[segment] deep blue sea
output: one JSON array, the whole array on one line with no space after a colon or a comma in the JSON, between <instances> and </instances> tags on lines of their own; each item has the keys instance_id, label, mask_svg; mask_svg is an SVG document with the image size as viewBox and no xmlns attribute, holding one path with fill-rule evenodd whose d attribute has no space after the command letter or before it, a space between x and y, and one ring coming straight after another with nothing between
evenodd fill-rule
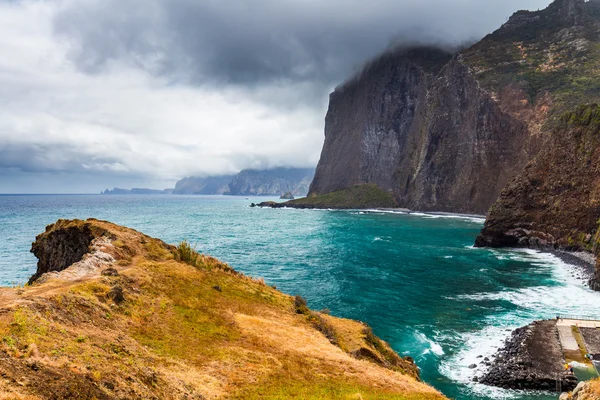
<instances>
[{"instance_id":1,"label":"deep blue sea","mask_svg":"<svg viewBox=\"0 0 600 400\"><path fill-rule=\"evenodd\" d=\"M149 196L41 195L37 196L0 196L0 285L23 284L34 271L36 260L29 252L32 240L49 224L60 218L98 218L128 226L171 243L187 240L196 244L199 251L218 257L244 273L264 279L284 292L303 295L313 309L329 308L334 315L365 321L399 353L414 357L422 371L422 378L449 396L458 399L556 399L558 395L542 394L534 395L485 387L471 382L477 371L467 368L499 347L512 329L542 318L552 318L557 314L597 316L600 312L600 294L586 289L577 269L550 255L527 250L507 250L473 249L472 244L484 222L482 218L377 212L275 209L250 208L248 204L266 199L220 196Z\"/></svg>"}]
</instances>

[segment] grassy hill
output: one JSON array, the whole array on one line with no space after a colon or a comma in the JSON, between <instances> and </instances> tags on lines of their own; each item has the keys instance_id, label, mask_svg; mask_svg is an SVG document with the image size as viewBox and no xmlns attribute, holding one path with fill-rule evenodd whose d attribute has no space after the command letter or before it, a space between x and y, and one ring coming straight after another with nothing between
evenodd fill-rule
<instances>
[{"instance_id":1,"label":"grassy hill","mask_svg":"<svg viewBox=\"0 0 600 400\"><path fill-rule=\"evenodd\" d=\"M37 280L23 288L0 288L0 399L287 399L441 399L445 397L418 380L418 370L410 358L400 358L364 324L309 310L303 298L286 295L258 280L243 275L216 259L196 253L186 242L175 247L127 228L96 220L60 220L36 238L33 248L39 259ZM59 267L66 257L73 261L68 268Z\"/></svg>"}]
</instances>

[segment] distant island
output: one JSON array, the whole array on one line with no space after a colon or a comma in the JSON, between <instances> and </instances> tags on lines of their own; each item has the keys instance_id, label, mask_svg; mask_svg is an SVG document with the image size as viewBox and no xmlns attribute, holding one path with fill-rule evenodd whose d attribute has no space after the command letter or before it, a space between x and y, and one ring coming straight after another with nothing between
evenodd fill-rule
<instances>
[{"instance_id":1,"label":"distant island","mask_svg":"<svg viewBox=\"0 0 600 400\"><path fill-rule=\"evenodd\" d=\"M111 190L107 189L101 192L101 194L106 195L159 195L172 194L174 189L165 189L161 190L144 188L138 188L126 189L118 188L114 188Z\"/></svg>"}]
</instances>

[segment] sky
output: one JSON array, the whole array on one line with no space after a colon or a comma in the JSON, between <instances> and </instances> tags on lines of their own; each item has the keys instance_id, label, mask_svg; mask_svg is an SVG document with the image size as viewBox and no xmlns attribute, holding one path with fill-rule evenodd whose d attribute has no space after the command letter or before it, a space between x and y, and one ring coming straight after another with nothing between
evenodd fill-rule
<instances>
[{"instance_id":1,"label":"sky","mask_svg":"<svg viewBox=\"0 0 600 400\"><path fill-rule=\"evenodd\" d=\"M358 71L365 62L390 47L410 43L456 45L475 41L498 28L512 13L520 9L536 10L547 6L551 0L241 0L0 0L0 193L95 193L109 187L171 188L180 177L236 173L243 168L268 168L280 166L309 167L317 164L323 142L324 122L329 92Z\"/></svg>"}]
</instances>

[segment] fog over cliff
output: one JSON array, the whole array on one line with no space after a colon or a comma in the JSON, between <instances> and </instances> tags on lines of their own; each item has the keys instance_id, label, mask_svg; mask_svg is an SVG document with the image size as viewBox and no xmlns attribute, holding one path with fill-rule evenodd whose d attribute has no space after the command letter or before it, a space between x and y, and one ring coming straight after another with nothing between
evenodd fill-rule
<instances>
[{"instance_id":1,"label":"fog over cliff","mask_svg":"<svg viewBox=\"0 0 600 400\"><path fill-rule=\"evenodd\" d=\"M0 0L0 75L0 192L96 192L108 186L167 187L183 176L234 173L242 169L282 166L309 167L316 165L323 142L323 122L329 92L356 71L368 59L392 45L407 43L431 43L454 45L475 40L499 27L515 10L544 8L550 0L375 0L368 3L351 0L255 0L235 1L175 0Z\"/></svg>"}]
</instances>

